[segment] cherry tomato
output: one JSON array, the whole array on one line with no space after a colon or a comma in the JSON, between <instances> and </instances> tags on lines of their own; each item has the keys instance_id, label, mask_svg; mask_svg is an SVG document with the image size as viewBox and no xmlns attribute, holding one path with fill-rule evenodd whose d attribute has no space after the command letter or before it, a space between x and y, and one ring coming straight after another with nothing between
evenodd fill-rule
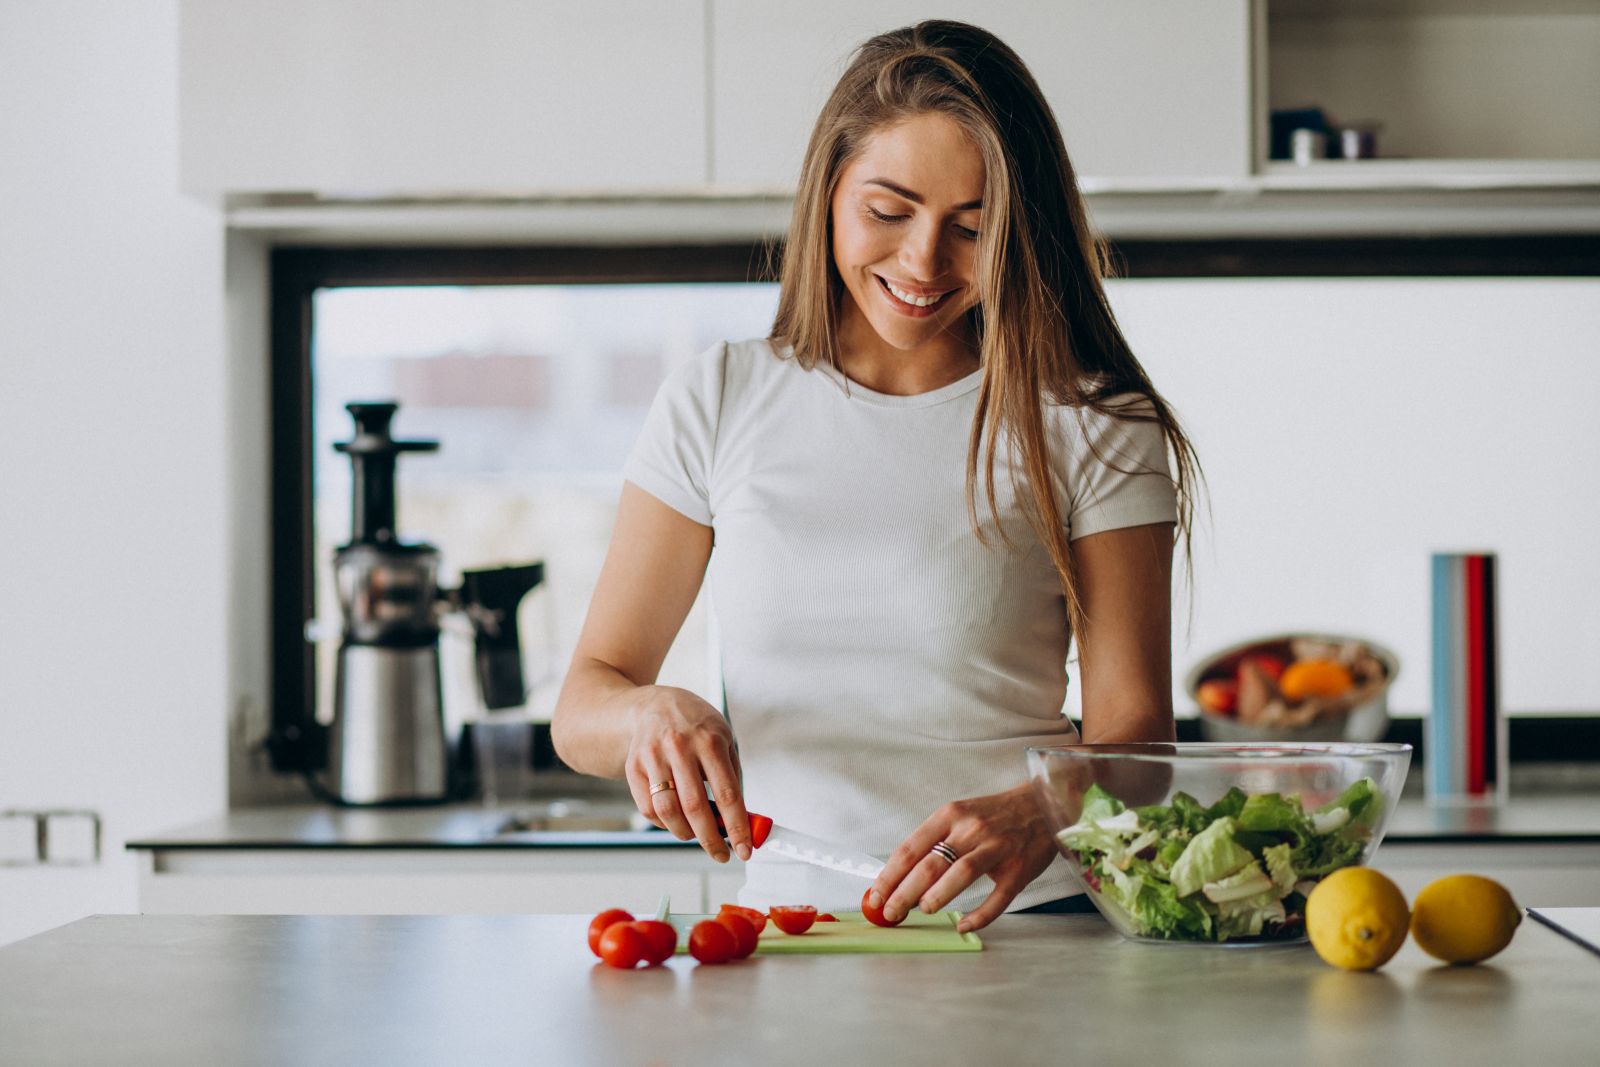
<instances>
[{"instance_id":1,"label":"cherry tomato","mask_svg":"<svg viewBox=\"0 0 1600 1067\"><path fill-rule=\"evenodd\" d=\"M795 935L802 934L809 929L817 919L817 909L812 906L800 905L802 906L776 906L770 909L770 915L773 922L777 927L787 934Z\"/></svg>"},{"instance_id":2,"label":"cherry tomato","mask_svg":"<svg viewBox=\"0 0 1600 1067\"><path fill-rule=\"evenodd\" d=\"M657 920L641 920L633 923L644 939L646 947L644 958L649 965L656 965L662 963L673 955L676 949L678 940L675 928L669 923Z\"/></svg>"},{"instance_id":3,"label":"cherry tomato","mask_svg":"<svg viewBox=\"0 0 1600 1067\"><path fill-rule=\"evenodd\" d=\"M736 947L735 936L727 927L713 920L702 920L691 928L689 939L689 952L702 964L723 964L733 957Z\"/></svg>"},{"instance_id":4,"label":"cherry tomato","mask_svg":"<svg viewBox=\"0 0 1600 1067\"><path fill-rule=\"evenodd\" d=\"M864 917L873 924L882 927L894 927L904 920L904 917L894 922L886 920L881 908L874 908L870 903L870 888L863 897L861 908Z\"/></svg>"},{"instance_id":5,"label":"cherry tomato","mask_svg":"<svg viewBox=\"0 0 1600 1067\"><path fill-rule=\"evenodd\" d=\"M768 918L766 914L756 909L725 903L719 908L719 915L730 913L738 914L745 918L753 927L758 935L765 928Z\"/></svg>"},{"instance_id":6,"label":"cherry tomato","mask_svg":"<svg viewBox=\"0 0 1600 1067\"><path fill-rule=\"evenodd\" d=\"M1227 715L1232 714L1237 711L1239 687L1236 681L1229 679L1212 679L1201 683L1196 688L1196 699L1202 708L1216 714Z\"/></svg>"},{"instance_id":7,"label":"cherry tomato","mask_svg":"<svg viewBox=\"0 0 1600 1067\"><path fill-rule=\"evenodd\" d=\"M758 935L753 925L741 915L735 912L728 911L719 914L714 921L724 926L735 936L735 949L733 958L738 959L746 958L754 952L758 941Z\"/></svg>"},{"instance_id":8,"label":"cherry tomato","mask_svg":"<svg viewBox=\"0 0 1600 1067\"><path fill-rule=\"evenodd\" d=\"M816 917L816 922L839 922L840 920L834 915L830 913L822 913Z\"/></svg>"},{"instance_id":9,"label":"cherry tomato","mask_svg":"<svg viewBox=\"0 0 1600 1067\"><path fill-rule=\"evenodd\" d=\"M621 969L632 969L645 957L648 947L645 936L632 921L610 924L601 935L599 943L599 955L607 965Z\"/></svg>"},{"instance_id":10,"label":"cherry tomato","mask_svg":"<svg viewBox=\"0 0 1600 1067\"><path fill-rule=\"evenodd\" d=\"M1248 664L1253 664L1271 679L1276 682L1281 676L1285 670L1287 665L1283 659L1270 653L1255 653L1241 658L1236 674L1242 674L1244 667Z\"/></svg>"},{"instance_id":11,"label":"cherry tomato","mask_svg":"<svg viewBox=\"0 0 1600 1067\"><path fill-rule=\"evenodd\" d=\"M591 950L596 956L601 956L600 939L605 930L610 926L618 922L632 922L635 916L623 909L617 908L611 908L601 912L592 919L588 929L588 943Z\"/></svg>"}]
</instances>

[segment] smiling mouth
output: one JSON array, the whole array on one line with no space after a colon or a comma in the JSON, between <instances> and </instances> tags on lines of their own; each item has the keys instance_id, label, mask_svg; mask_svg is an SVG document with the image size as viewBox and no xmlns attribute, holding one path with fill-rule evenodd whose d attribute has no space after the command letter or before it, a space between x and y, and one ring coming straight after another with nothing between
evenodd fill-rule
<instances>
[{"instance_id":1,"label":"smiling mouth","mask_svg":"<svg viewBox=\"0 0 1600 1067\"><path fill-rule=\"evenodd\" d=\"M873 274L879 286L894 303L906 311L921 313L931 312L948 300L956 290L952 289L933 297L921 296L900 290L880 276Z\"/></svg>"}]
</instances>

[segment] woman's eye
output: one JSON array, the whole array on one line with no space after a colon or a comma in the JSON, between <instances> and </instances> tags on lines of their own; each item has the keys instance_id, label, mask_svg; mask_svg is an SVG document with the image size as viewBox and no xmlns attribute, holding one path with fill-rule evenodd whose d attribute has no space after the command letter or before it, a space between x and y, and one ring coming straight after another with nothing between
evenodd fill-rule
<instances>
[{"instance_id":1,"label":"woman's eye","mask_svg":"<svg viewBox=\"0 0 1600 1067\"><path fill-rule=\"evenodd\" d=\"M976 230L961 226L956 226L955 229L963 238L970 240L976 240L980 233Z\"/></svg>"},{"instance_id":2,"label":"woman's eye","mask_svg":"<svg viewBox=\"0 0 1600 1067\"><path fill-rule=\"evenodd\" d=\"M896 222L903 221L906 216L900 215L893 215L882 213L871 206L867 204L866 209L871 217L876 220L883 222Z\"/></svg>"}]
</instances>

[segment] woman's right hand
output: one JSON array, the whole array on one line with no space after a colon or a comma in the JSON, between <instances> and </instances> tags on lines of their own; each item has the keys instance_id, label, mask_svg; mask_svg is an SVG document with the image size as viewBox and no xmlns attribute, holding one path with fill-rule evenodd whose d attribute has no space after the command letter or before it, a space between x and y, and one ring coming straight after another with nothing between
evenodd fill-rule
<instances>
[{"instance_id":1,"label":"woman's right hand","mask_svg":"<svg viewBox=\"0 0 1600 1067\"><path fill-rule=\"evenodd\" d=\"M696 839L719 864L729 859L729 844L743 861L751 855L751 831L743 801L738 757L731 729L722 714L704 699L685 689L654 685L642 688L630 714L631 730L624 767L625 777L637 807L644 816L682 840ZM726 830L726 842L707 796L707 783Z\"/></svg>"}]
</instances>

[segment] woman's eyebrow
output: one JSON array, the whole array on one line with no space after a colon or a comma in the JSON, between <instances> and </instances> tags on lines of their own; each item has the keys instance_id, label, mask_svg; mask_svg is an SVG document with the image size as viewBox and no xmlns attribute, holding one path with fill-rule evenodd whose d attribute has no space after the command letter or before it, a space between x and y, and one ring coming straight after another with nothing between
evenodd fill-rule
<instances>
[{"instance_id":1,"label":"woman's eyebrow","mask_svg":"<svg viewBox=\"0 0 1600 1067\"><path fill-rule=\"evenodd\" d=\"M925 203L924 198L919 194L884 178L866 179L863 184L880 186L912 202L920 205ZM956 206L955 210L959 211L976 210L981 209L983 202L979 199L967 202Z\"/></svg>"}]
</instances>

